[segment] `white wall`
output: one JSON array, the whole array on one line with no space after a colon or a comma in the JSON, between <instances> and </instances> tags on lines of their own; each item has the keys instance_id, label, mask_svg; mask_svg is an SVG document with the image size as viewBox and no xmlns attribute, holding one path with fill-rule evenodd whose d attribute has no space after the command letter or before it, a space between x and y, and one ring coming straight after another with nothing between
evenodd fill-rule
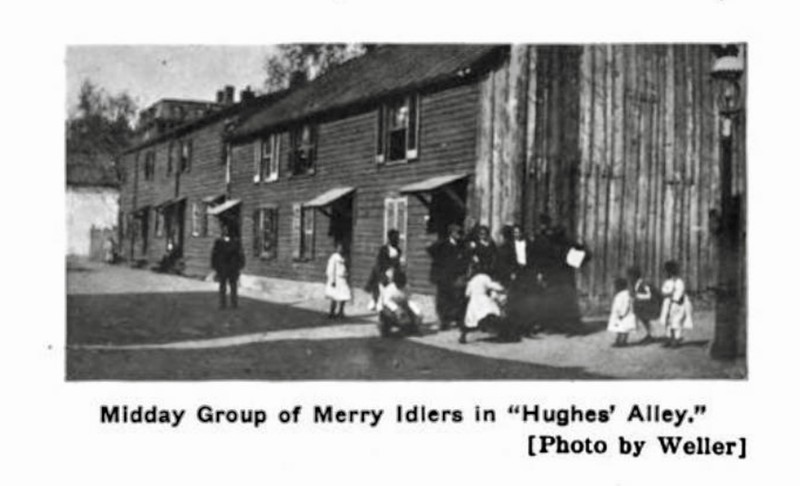
<instances>
[{"instance_id":1,"label":"white wall","mask_svg":"<svg viewBox=\"0 0 800 486\"><path fill-rule=\"evenodd\" d=\"M67 187L66 206L68 241L67 255L89 256L90 250L90 231L93 226L100 228L111 228L116 227L119 207L119 193L117 189L103 188L83 188Z\"/></svg>"}]
</instances>

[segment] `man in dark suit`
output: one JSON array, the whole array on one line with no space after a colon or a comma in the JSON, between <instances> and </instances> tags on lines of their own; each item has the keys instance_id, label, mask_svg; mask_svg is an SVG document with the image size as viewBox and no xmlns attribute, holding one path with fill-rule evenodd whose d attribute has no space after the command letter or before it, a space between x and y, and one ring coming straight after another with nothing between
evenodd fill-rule
<instances>
[{"instance_id":1,"label":"man in dark suit","mask_svg":"<svg viewBox=\"0 0 800 486\"><path fill-rule=\"evenodd\" d=\"M463 320L466 304L464 295L469 261L464 250L462 228L456 224L450 224L448 228L448 236L430 246L427 251L432 258L431 273L431 281L436 287L436 309L440 322L440 328L445 330L454 324L459 325Z\"/></svg>"},{"instance_id":2,"label":"man in dark suit","mask_svg":"<svg viewBox=\"0 0 800 486\"><path fill-rule=\"evenodd\" d=\"M212 252L211 259L211 266L215 270L219 286L219 305L222 310L227 307L226 297L227 287L229 287L231 296L230 300L232 309L238 307L238 296L237 291L239 275L245 263L245 256L240 241L236 238L231 237L229 229L226 225L222 225L222 236L215 241Z\"/></svg>"}]
</instances>

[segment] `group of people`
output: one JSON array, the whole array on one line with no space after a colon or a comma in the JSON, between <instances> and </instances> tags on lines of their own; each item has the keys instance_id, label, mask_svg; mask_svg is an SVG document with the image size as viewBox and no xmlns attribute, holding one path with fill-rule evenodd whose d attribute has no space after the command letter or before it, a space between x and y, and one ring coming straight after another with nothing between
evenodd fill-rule
<instances>
[{"instance_id":1,"label":"group of people","mask_svg":"<svg viewBox=\"0 0 800 486\"><path fill-rule=\"evenodd\" d=\"M569 240L563 228L553 226L548 215L541 215L539 230L534 237L527 237L519 225L503 227L500 244L494 242L488 227L478 224L466 232L457 224L448 225L447 234L426 249L432 260L430 278L436 289L436 309L440 329L445 330L455 326L460 329L459 342L466 343L469 332L480 329L495 333L500 340L514 340L546 329L570 331L581 322L573 272L590 258L584 247ZM614 280L615 292L607 329L616 335L613 347L627 346L629 334L641 326L645 332L644 342L653 341L653 321L659 322L666 330L665 346L678 347L682 341L684 331L693 327L691 304L676 261L668 261L664 267L667 277L659 292L646 282L639 268L628 268L627 277ZM395 329L415 334L421 325L420 309L412 300L406 286L405 264L398 230L387 232L387 241L380 249L365 288L371 297L370 307L379 313L381 335L388 335ZM227 307L226 290L230 289L232 308L237 306L237 286L239 274L244 265L244 255L240 243L223 228L223 234L214 244L211 262L220 285L220 307ZM352 298L346 253L342 243L338 243L327 264L325 294L330 301L329 319L344 318L344 307Z\"/></svg>"},{"instance_id":2,"label":"group of people","mask_svg":"<svg viewBox=\"0 0 800 486\"><path fill-rule=\"evenodd\" d=\"M541 215L539 230L534 237L526 237L520 225L510 225L502 228L500 244L494 241L487 226L477 225L465 234L459 225L450 225L446 238L427 249L432 258L431 279L436 287L436 308L441 328L446 329L454 325L460 328L459 342L466 343L468 334L473 330L482 329L495 333L500 340L516 340L544 329L569 331L581 322L573 271L587 260L587 253L582 246L568 240L565 229L553 225L548 215ZM579 260L570 265L569 252L580 254Z\"/></svg>"},{"instance_id":3,"label":"group of people","mask_svg":"<svg viewBox=\"0 0 800 486\"><path fill-rule=\"evenodd\" d=\"M661 287L660 292L647 283L638 267L628 268L627 278L615 278L615 293L608 325L608 331L616 335L613 347L623 347L627 345L629 334L640 327L646 332L642 343L653 342L653 321L658 322L665 332L666 339L664 343L664 347L679 347L683 341L684 331L693 328L692 305L686 293L685 283L680 275L678 262L668 261L664 266L666 278Z\"/></svg>"},{"instance_id":4,"label":"group of people","mask_svg":"<svg viewBox=\"0 0 800 486\"><path fill-rule=\"evenodd\" d=\"M568 327L581 322L574 282L574 268L567 263L566 253L580 247L568 241L564 231L552 225L548 216L542 215L539 232L532 238L526 237L519 225L509 226L502 230L502 241L498 244L492 238L488 227L476 224L465 233L459 224L449 224L446 234L427 249L432 261L430 278L436 289L436 311L442 331L457 326L461 331L458 342L466 343L469 332L476 329L485 329L497 334L500 339L515 340L526 334L532 334L541 328ZM407 289L404 259L397 229L387 232L387 241L380 249L365 288L371 297L370 309L378 311L381 333L387 336L394 328L416 333L421 322L419 308L413 301ZM338 318L344 316L344 304L352 299L343 247L338 244L327 265L325 295L331 301L329 318Z\"/></svg>"}]
</instances>

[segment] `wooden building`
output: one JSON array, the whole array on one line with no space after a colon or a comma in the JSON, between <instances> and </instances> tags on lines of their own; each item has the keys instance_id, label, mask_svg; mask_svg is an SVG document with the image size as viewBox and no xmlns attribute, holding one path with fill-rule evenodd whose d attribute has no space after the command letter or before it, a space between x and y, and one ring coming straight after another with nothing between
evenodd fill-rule
<instances>
[{"instance_id":1,"label":"wooden building","mask_svg":"<svg viewBox=\"0 0 800 486\"><path fill-rule=\"evenodd\" d=\"M652 280L660 280L664 261L678 260L689 287L699 293L716 287L717 246L714 232L721 199L720 154L721 119L717 87L710 74L714 59L711 45L665 45L513 46L507 61L482 81L480 125L474 198L475 217L495 228L508 221L523 221L528 229L534 226L537 215L547 212L575 240L587 245L593 257L578 274L578 287L586 303L602 301L610 295L613 277L623 275L627 266L637 264ZM732 192L744 208L746 183L745 133L737 137L733 155ZM746 231L743 208L741 230Z\"/></svg>"},{"instance_id":2,"label":"wooden building","mask_svg":"<svg viewBox=\"0 0 800 486\"><path fill-rule=\"evenodd\" d=\"M353 286L363 287L388 229L399 229L414 292L430 292L430 260L425 250L451 222L488 224L496 235L503 225L518 222L533 233L539 214L546 213L576 241L587 245L592 257L575 277L585 303L599 303L608 297L612 280L632 264L640 265L651 279L660 280L663 261L677 259L693 292L715 287L714 215L720 205L720 119L716 88L709 74L714 59L709 45L399 45L379 47L249 110L229 107L133 148L124 157L129 176L123 182L121 208L133 224L126 225L131 259L161 257L171 234L184 252L190 274L207 272L212 235L205 214L220 215L240 233L248 255L245 274L322 282L326 260L337 240L349 247ZM746 173L743 135L735 145L733 193L744 201Z\"/></svg>"},{"instance_id":3,"label":"wooden building","mask_svg":"<svg viewBox=\"0 0 800 486\"><path fill-rule=\"evenodd\" d=\"M232 192L241 202L242 232L249 258L244 272L257 275L315 281L323 281L326 261L337 240L349 247L353 286L363 287L388 229L398 229L407 261L409 280L415 291L430 291L430 260L425 250L451 222L464 223L478 135L481 79L508 54L503 46L456 45L416 46L383 46L328 72L242 122L232 134Z\"/></svg>"},{"instance_id":4,"label":"wooden building","mask_svg":"<svg viewBox=\"0 0 800 486\"><path fill-rule=\"evenodd\" d=\"M209 216L209 210L225 204L229 194L229 152L224 137L225 133L240 116L280 98L282 93L259 97L251 96L250 90L245 90L239 103L231 101L222 107L158 134L132 147L121 155L122 184L120 202L120 239L123 243L122 257L141 265L153 265L169 252L176 252L185 264L186 275L203 276L208 273L210 248L219 231L218 220ZM226 88L230 100L230 88ZM227 213L234 218L238 215Z\"/></svg>"}]
</instances>

